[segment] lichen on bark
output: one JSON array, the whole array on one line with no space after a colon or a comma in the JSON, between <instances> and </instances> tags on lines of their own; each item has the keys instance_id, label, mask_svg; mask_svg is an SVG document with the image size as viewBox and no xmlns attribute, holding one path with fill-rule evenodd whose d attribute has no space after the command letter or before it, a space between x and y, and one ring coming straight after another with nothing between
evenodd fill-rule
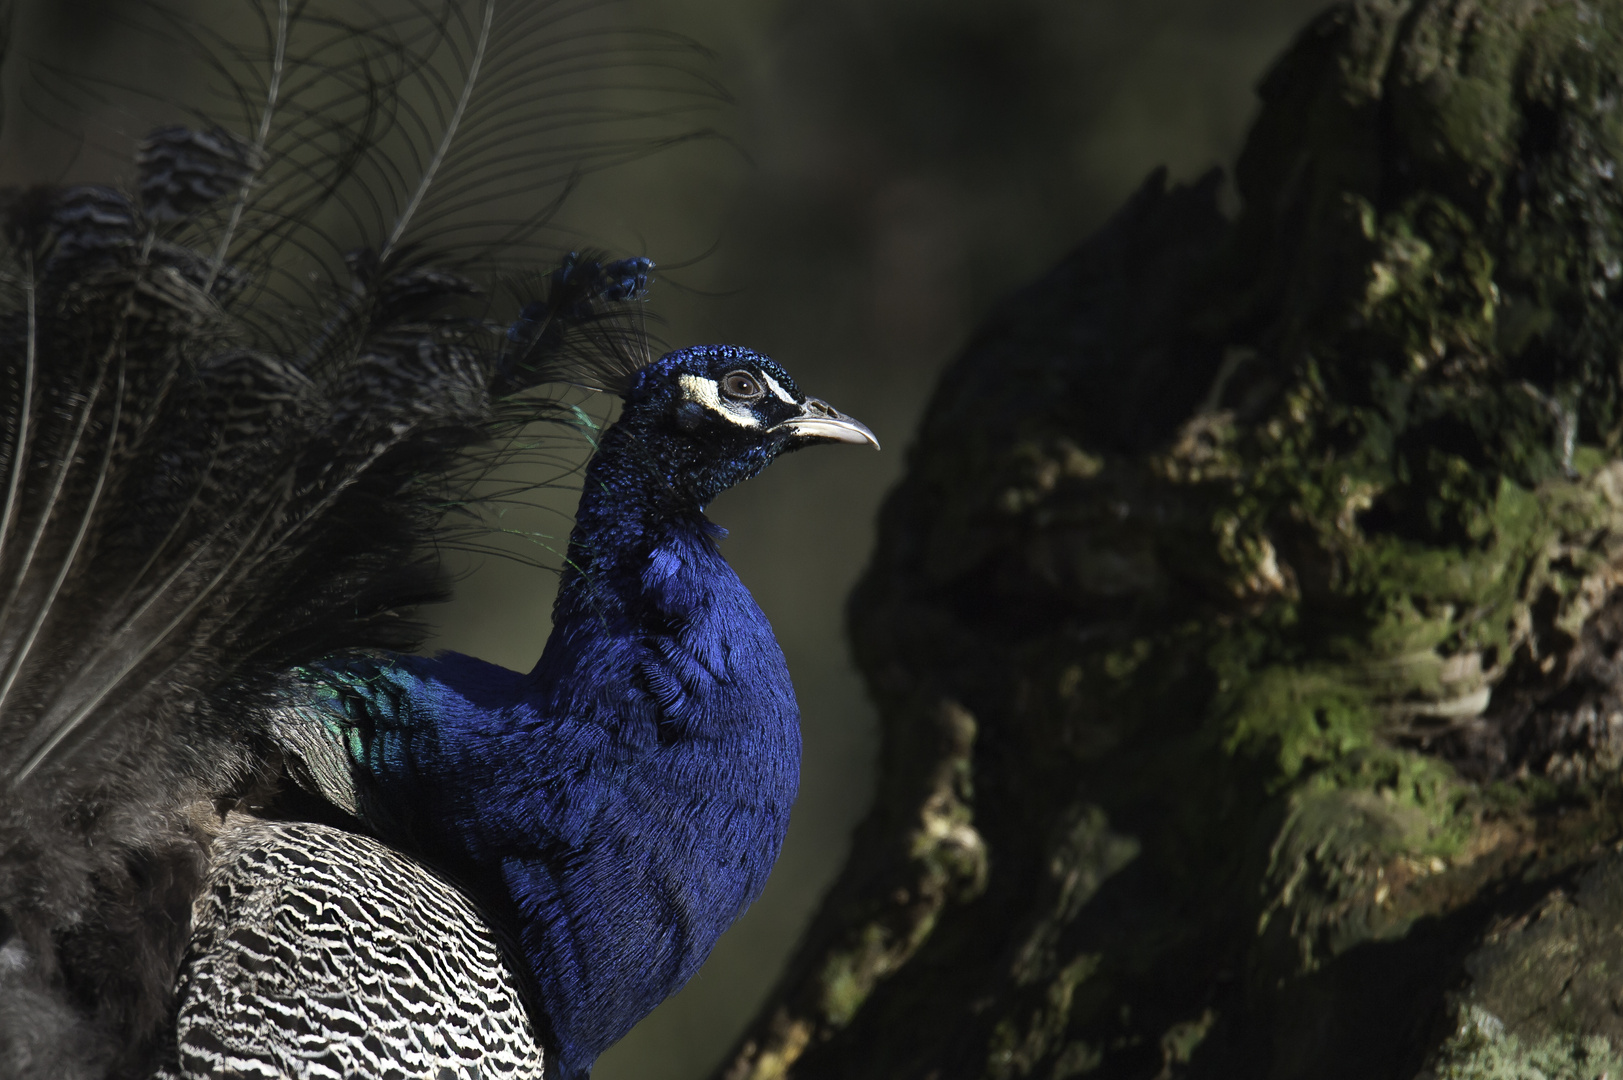
<instances>
[{"instance_id":1,"label":"lichen on bark","mask_svg":"<svg viewBox=\"0 0 1623 1080\"><path fill-rule=\"evenodd\" d=\"M1531 957L1566 948L1608 957L1623 914L1611 847L1623 833L1623 317L1623 0L1373 0L1334 7L1304 32L1262 85L1263 110L1235 172L1244 210L1232 223L1216 210L1217 176L1169 191L1154 177L1100 233L995 314L941 380L851 609L852 642L885 718L881 794L845 871L770 1008L731 1063L729 1077L1354 1077L1596 1075L1619 1054L1623 962L1581 965L1555 1007Z\"/></svg>"}]
</instances>

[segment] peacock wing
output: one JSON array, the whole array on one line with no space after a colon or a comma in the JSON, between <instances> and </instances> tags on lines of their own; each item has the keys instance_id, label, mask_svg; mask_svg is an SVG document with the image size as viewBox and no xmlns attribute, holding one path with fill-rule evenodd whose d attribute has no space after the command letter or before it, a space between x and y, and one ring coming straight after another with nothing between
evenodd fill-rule
<instances>
[{"instance_id":1,"label":"peacock wing","mask_svg":"<svg viewBox=\"0 0 1623 1080\"><path fill-rule=\"evenodd\" d=\"M196 927L178 986L176 1035L159 1080L202 1080L223 1076L277 1080L284 1077L536 1078L542 1075L543 1055L517 985L479 911L457 887L424 865L368 837L319 824L274 822L232 816L215 845L212 870L196 906Z\"/></svg>"}]
</instances>

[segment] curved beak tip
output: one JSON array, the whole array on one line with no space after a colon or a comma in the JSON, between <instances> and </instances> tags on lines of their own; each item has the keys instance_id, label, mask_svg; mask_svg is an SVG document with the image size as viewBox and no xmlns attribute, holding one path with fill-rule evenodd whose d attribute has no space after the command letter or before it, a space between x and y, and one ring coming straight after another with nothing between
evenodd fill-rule
<instances>
[{"instance_id":1,"label":"curved beak tip","mask_svg":"<svg viewBox=\"0 0 1623 1080\"><path fill-rule=\"evenodd\" d=\"M814 440L873 446L877 451L881 444L871 430L859 422L846 417L804 417L786 421L783 426L798 437Z\"/></svg>"},{"instance_id":2,"label":"curved beak tip","mask_svg":"<svg viewBox=\"0 0 1623 1080\"><path fill-rule=\"evenodd\" d=\"M875 435L866 425L849 418L844 418L844 423L850 426L843 429L839 435L833 437L838 441L858 445L870 445L876 450L881 450L881 444Z\"/></svg>"}]
</instances>

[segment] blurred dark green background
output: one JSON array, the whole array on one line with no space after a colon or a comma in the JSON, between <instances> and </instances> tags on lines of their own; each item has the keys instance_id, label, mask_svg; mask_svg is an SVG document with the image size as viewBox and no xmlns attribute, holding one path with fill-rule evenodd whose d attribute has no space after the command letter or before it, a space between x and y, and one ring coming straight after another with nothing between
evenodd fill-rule
<instances>
[{"instance_id":1,"label":"blurred dark green background","mask_svg":"<svg viewBox=\"0 0 1623 1080\"><path fill-rule=\"evenodd\" d=\"M1269 62L1325 0L629 0L613 17L690 36L714 51L713 71L735 100L701 118L722 133L588 179L561 215L580 243L649 255L664 266L652 297L670 343L733 342L772 354L811 392L870 424L886 445L881 455L840 446L793 457L715 503L713 517L733 532L725 551L776 627L801 698L805 752L802 792L784 855L762 901L725 937L701 974L602 1059L598 1080L686 1080L716 1065L762 997L844 856L849 833L871 799L876 723L841 636L843 601L869 550L876 507L905 464L909 437L941 367L996 299L1036 276L1094 228L1158 164L1182 181L1233 160L1254 109L1253 87ZM438 613L439 644L527 670L547 636L552 575L495 559L467 564L456 601ZM160 84L174 77L157 58L134 54L118 23L122 0L34 0L16 5L15 51ZM100 178L94 153L77 156L12 106L0 166L4 179ZM6 76L13 100L20 75L14 63ZM558 532L542 519L511 524ZM225 0L194 0L200 15Z\"/></svg>"}]
</instances>

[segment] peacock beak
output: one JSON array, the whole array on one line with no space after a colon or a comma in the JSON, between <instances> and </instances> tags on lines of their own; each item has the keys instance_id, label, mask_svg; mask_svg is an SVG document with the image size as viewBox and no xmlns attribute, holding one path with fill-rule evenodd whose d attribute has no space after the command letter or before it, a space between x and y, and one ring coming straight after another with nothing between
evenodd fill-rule
<instances>
[{"instance_id":1,"label":"peacock beak","mask_svg":"<svg viewBox=\"0 0 1623 1080\"><path fill-rule=\"evenodd\" d=\"M820 399L806 398L801 414L781 422L772 428L809 441L827 441L856 444L871 444L877 451L881 444L867 426L835 409Z\"/></svg>"}]
</instances>

